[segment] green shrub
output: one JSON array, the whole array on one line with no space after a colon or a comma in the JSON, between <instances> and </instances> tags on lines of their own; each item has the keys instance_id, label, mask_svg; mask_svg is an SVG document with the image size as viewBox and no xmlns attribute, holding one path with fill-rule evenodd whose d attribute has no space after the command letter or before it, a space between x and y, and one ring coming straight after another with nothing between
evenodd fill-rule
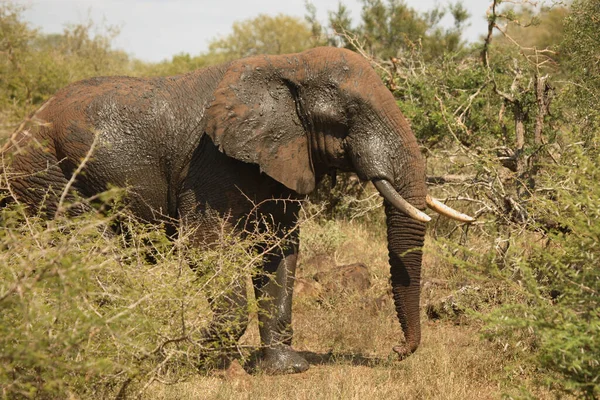
<instances>
[{"instance_id":1,"label":"green shrub","mask_svg":"<svg viewBox=\"0 0 600 400\"><path fill-rule=\"evenodd\" d=\"M99 398L125 393L141 393L151 381L180 381L194 374L203 359L217 353L202 341L202 332L211 318L207 298L217 301L227 294L232 282L246 282L261 255L254 250L256 242L271 243L266 235L247 234L244 240L220 225L218 240L210 249L199 250L190 246L185 233L174 241L169 240L161 227L143 225L121 210L109 218L92 212L75 218L60 217L50 221L25 216L21 206L14 204L0 211L0 383L3 398L65 398L69 396ZM107 233L117 217L127 234L119 236ZM188 264L193 264L201 274L193 273Z\"/></svg>"},{"instance_id":2,"label":"green shrub","mask_svg":"<svg viewBox=\"0 0 600 400\"><path fill-rule=\"evenodd\" d=\"M597 398L600 394L600 273L597 261L600 257L600 226L597 222L600 217L600 188L596 185L600 178L600 169L597 162L598 153L574 144L561 157L561 166L549 167L546 185L552 183L556 191L553 199L535 198L538 210L554 222L549 228L547 223L542 229L549 229L546 239L533 244L529 255L514 254L507 268L496 272L520 297L519 302L508 302L484 318L488 322L487 335L516 352L519 360L528 360L542 372L538 380L553 389L589 398ZM576 167L578 174L571 173Z\"/></svg>"}]
</instances>

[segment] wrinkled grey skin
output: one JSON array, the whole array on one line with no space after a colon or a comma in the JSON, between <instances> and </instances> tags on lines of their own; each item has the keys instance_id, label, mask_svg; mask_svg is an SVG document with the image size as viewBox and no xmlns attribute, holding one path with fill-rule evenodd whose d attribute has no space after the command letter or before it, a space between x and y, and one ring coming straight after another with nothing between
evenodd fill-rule
<instances>
[{"instance_id":1,"label":"wrinkled grey skin","mask_svg":"<svg viewBox=\"0 0 600 400\"><path fill-rule=\"evenodd\" d=\"M336 48L319 48L297 54L252 57L174 77L145 79L122 77L93 78L73 84L60 91L35 114L35 120L47 122L44 127L29 126L29 134L18 132L11 142L29 150L19 152L12 146L14 172L25 174L11 182L16 195L33 208L41 206L52 216L57 207L58 195L91 146L96 131L99 135L99 143L83 174L76 179L74 187L82 196L91 196L105 190L108 185L131 187L130 207L139 218L151 222L164 221L162 215L200 227L196 240L200 244L210 240L210 227L203 225L205 211L210 208L235 221L246 216L254 205L269 199L299 199L311 192L322 177L333 169L356 172L363 180L387 179L402 196L417 208L424 209L426 192L424 164L415 138L392 96L366 61L354 53ZM308 369L308 363L291 348L292 337L291 318L293 282L298 250L298 236L294 233L283 251L275 251L267 257L262 268L267 274L254 278L255 291L263 310L259 317L263 353L260 365L270 373L300 372ZM421 262L425 225L409 218L385 201L392 290L399 320L404 332L405 344L394 349L402 358L415 351L420 341L419 303ZM261 206L259 213L272 215L280 236L297 224L299 204L270 201ZM225 334L218 329L247 301L241 282L226 304L216 304L216 317L210 333L216 338ZM247 326L244 318L228 336L238 340ZM35 141L42 146L27 146Z\"/></svg>"}]
</instances>

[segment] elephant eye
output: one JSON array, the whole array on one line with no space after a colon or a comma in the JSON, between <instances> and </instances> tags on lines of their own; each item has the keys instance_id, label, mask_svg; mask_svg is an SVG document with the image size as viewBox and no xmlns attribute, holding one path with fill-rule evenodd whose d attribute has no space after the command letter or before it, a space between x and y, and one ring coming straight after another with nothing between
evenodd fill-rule
<instances>
[{"instance_id":1,"label":"elephant eye","mask_svg":"<svg viewBox=\"0 0 600 400\"><path fill-rule=\"evenodd\" d=\"M358 104L352 102L348 105L347 109L347 113L349 116L353 116L359 113L359 108Z\"/></svg>"}]
</instances>

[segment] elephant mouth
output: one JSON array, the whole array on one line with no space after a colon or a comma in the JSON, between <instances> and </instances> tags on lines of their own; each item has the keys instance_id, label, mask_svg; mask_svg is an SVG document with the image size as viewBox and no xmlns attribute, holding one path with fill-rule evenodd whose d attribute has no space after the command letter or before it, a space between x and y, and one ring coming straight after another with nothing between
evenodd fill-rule
<instances>
[{"instance_id":1,"label":"elephant mouth","mask_svg":"<svg viewBox=\"0 0 600 400\"><path fill-rule=\"evenodd\" d=\"M372 181L374 185L383 197L386 200L396 208L411 218L421 222L428 222L432 219L426 214L412 205L399 194L388 180L384 179L377 179ZM426 197L426 203L429 208L438 213L452 219L462 222L469 223L475 221L474 218L457 211L438 200L433 198L428 194Z\"/></svg>"}]
</instances>

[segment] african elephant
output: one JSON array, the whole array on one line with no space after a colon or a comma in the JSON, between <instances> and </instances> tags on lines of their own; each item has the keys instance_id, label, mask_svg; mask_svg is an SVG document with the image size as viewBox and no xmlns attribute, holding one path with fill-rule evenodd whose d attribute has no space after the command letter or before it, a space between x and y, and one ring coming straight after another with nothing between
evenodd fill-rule
<instances>
[{"instance_id":1,"label":"african elephant","mask_svg":"<svg viewBox=\"0 0 600 400\"><path fill-rule=\"evenodd\" d=\"M427 216L422 210L427 206L458 220L469 221L468 217L447 208L427 195L424 162L414 135L392 96L365 58L345 49L317 48L296 54L250 57L176 76L148 78L116 77L92 78L69 85L46 102L30 119L37 122L15 133L5 148L12 155L13 193L33 209L43 204L44 211L52 216L60 201L59 196L94 143L96 148L84 169L70 184L81 196L92 196L107 189L107 184L130 188L129 206L137 217L148 222L163 222L163 216L197 227L198 244L206 240L206 210L213 210L235 221L248 215L256 204L262 204L258 214L269 215L281 237L297 224L299 203L282 204L268 199L301 199L313 190L322 177L334 170L353 171L363 180L371 180L385 199L391 283L395 305L406 343L393 349L403 358L416 351L421 337L419 310L421 259ZM309 364L291 348L292 332L291 324L292 294L298 249L297 230L286 239L289 245L266 256L262 268L265 274L252 278L256 294L264 313L259 313L263 368L272 373L302 372ZM243 305L247 298L242 284L222 311ZM245 321L231 335L237 340L245 330Z\"/></svg>"}]
</instances>

